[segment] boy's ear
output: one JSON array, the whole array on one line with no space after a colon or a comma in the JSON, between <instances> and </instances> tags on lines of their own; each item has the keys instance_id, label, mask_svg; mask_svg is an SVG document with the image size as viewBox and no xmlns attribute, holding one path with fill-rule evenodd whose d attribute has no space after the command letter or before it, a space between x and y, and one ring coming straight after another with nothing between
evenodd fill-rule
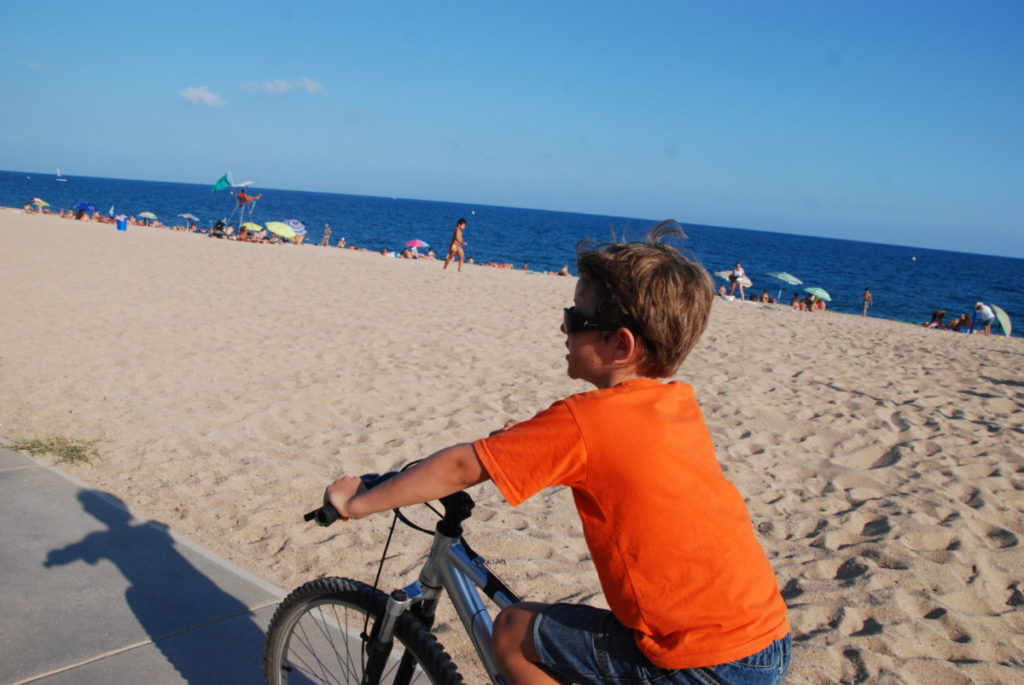
<instances>
[{"instance_id":1,"label":"boy's ear","mask_svg":"<svg viewBox=\"0 0 1024 685\"><path fill-rule=\"evenodd\" d=\"M614 360L620 363L624 363L639 362L641 347L641 342L632 331L627 328L623 327L614 332L615 339Z\"/></svg>"}]
</instances>

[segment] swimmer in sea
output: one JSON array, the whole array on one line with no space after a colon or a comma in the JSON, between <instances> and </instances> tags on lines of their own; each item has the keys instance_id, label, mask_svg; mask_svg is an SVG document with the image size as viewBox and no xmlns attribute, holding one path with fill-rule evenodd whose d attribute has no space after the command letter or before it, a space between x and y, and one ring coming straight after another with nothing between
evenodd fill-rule
<instances>
[{"instance_id":1,"label":"swimmer in sea","mask_svg":"<svg viewBox=\"0 0 1024 685\"><path fill-rule=\"evenodd\" d=\"M463 232L467 223L465 219L460 218L455 226L447 255L442 269L446 269L449 264L454 257L458 256L458 271L461 272L463 263L465 258L463 247L469 243L463 242Z\"/></svg>"}]
</instances>

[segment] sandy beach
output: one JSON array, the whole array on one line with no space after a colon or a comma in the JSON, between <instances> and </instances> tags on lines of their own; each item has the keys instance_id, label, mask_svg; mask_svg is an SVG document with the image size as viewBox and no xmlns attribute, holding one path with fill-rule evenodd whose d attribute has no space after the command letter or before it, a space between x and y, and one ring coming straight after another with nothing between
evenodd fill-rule
<instances>
[{"instance_id":1,"label":"sandy beach","mask_svg":"<svg viewBox=\"0 0 1024 685\"><path fill-rule=\"evenodd\" d=\"M97 489L116 495L141 517L156 520L285 589L320 575L343 575L371 582L390 521L389 515L321 530L303 523L300 515L318 504L324 486L338 474L388 470L531 415L564 395L589 388L566 377L560 308L571 303L575 279L467 265L460 274L438 262L401 260L350 250L237 243L168 230L81 222L0 209L0 288L0 436L13 440L57 436L97 442L90 462L60 467ZM742 491L789 606L796 644L790 683L1024 683L1024 342L1018 338L970 336L858 316L798 312L775 305L716 301L708 331L677 377L695 387L726 473ZM478 506L466 534L502 577L528 599L602 602L568 491L556 488L512 510L489 483L473 491ZM381 581L387 589L419 562L428 538L400 528ZM464 662L466 644L448 616L438 637ZM472 683L474 669L459 664Z\"/></svg>"}]
</instances>

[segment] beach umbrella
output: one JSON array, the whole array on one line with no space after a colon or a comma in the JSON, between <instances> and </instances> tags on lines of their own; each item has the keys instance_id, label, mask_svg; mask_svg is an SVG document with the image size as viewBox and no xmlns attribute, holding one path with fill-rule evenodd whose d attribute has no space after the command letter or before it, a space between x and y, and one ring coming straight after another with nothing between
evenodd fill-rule
<instances>
[{"instance_id":1,"label":"beach umbrella","mask_svg":"<svg viewBox=\"0 0 1024 685\"><path fill-rule=\"evenodd\" d=\"M799 285L803 283L800 279L787 272L766 272L764 275L777 279L791 285ZM780 287L776 299L781 299L781 294L782 290Z\"/></svg>"},{"instance_id":2,"label":"beach umbrella","mask_svg":"<svg viewBox=\"0 0 1024 685\"><path fill-rule=\"evenodd\" d=\"M137 215L138 217L153 220L154 220L158 217L154 213L146 211L147 212L142 212Z\"/></svg>"},{"instance_id":3,"label":"beach umbrella","mask_svg":"<svg viewBox=\"0 0 1024 685\"><path fill-rule=\"evenodd\" d=\"M419 239L414 239L405 243L405 246L415 248L425 248L429 247L429 244Z\"/></svg>"},{"instance_id":4,"label":"beach umbrella","mask_svg":"<svg viewBox=\"0 0 1024 685\"><path fill-rule=\"evenodd\" d=\"M292 229L295 235L300 235L306 233L306 229L304 225L301 221L294 219L290 219L284 222L286 225Z\"/></svg>"},{"instance_id":5,"label":"beach umbrella","mask_svg":"<svg viewBox=\"0 0 1024 685\"><path fill-rule=\"evenodd\" d=\"M286 239L290 239L294 238L296 234L292 227L283 222L272 221L266 223L266 229L278 236Z\"/></svg>"},{"instance_id":6,"label":"beach umbrella","mask_svg":"<svg viewBox=\"0 0 1024 685\"><path fill-rule=\"evenodd\" d=\"M791 285L799 285L803 283L800 279L786 272L766 272L764 275L777 279Z\"/></svg>"},{"instance_id":7,"label":"beach umbrella","mask_svg":"<svg viewBox=\"0 0 1024 685\"><path fill-rule=\"evenodd\" d=\"M86 202L82 202L73 206L73 210L91 213L96 211L96 207L91 203Z\"/></svg>"},{"instance_id":8,"label":"beach umbrella","mask_svg":"<svg viewBox=\"0 0 1024 685\"><path fill-rule=\"evenodd\" d=\"M804 291L820 299L825 301L830 302L831 300L829 293L822 288L818 287L806 287Z\"/></svg>"},{"instance_id":9,"label":"beach umbrella","mask_svg":"<svg viewBox=\"0 0 1024 685\"><path fill-rule=\"evenodd\" d=\"M263 227L259 224L254 222L246 222L242 224L240 228L245 229L251 233L261 231Z\"/></svg>"},{"instance_id":10,"label":"beach umbrella","mask_svg":"<svg viewBox=\"0 0 1024 685\"><path fill-rule=\"evenodd\" d=\"M1007 313L1000 307L990 303L991 310L992 309L1006 336L1011 336L1012 330L1012 323Z\"/></svg>"},{"instance_id":11,"label":"beach umbrella","mask_svg":"<svg viewBox=\"0 0 1024 685\"><path fill-rule=\"evenodd\" d=\"M38 207L45 207L50 204L40 198L32 198L31 201L33 203Z\"/></svg>"},{"instance_id":12,"label":"beach umbrella","mask_svg":"<svg viewBox=\"0 0 1024 685\"><path fill-rule=\"evenodd\" d=\"M200 219L194 215L190 213L184 213L176 216L185 219L192 222L199 222Z\"/></svg>"}]
</instances>

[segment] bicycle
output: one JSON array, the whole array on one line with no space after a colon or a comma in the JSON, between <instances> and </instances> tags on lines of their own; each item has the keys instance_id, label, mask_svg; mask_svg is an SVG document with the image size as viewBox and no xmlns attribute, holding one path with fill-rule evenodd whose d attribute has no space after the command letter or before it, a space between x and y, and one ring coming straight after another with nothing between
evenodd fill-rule
<instances>
[{"instance_id":1,"label":"bicycle","mask_svg":"<svg viewBox=\"0 0 1024 685\"><path fill-rule=\"evenodd\" d=\"M444 509L433 533L414 524L396 508L391 534L397 521L434 537L429 552L416 581L387 595L375 587L349 578L329 577L309 581L291 592L277 608L269 626L264 657L264 672L268 685L287 683L350 683L403 685L427 681L436 685L457 685L464 682L453 661L432 632L435 609L446 591L493 685L505 685L490 646L494 622L476 589L480 590L501 609L519 602L519 598L487 567L485 560L473 551L463 536L462 522L470 518L475 501L463 490L438 500ZM304 516L326 527L339 518L337 511L328 503ZM369 474L360 477L368 489L398 474L394 472L381 475ZM391 537L389 533L381 559L382 566ZM396 639L401 651L393 655Z\"/></svg>"}]
</instances>

